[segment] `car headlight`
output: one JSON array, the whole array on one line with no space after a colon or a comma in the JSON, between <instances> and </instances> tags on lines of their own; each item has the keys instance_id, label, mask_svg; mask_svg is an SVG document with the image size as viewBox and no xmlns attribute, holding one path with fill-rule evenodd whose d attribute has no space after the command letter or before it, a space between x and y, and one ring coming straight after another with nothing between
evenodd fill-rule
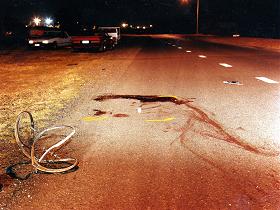
<instances>
[{"instance_id":1,"label":"car headlight","mask_svg":"<svg viewBox=\"0 0 280 210\"><path fill-rule=\"evenodd\" d=\"M29 44L33 44L35 42L33 40L29 40Z\"/></svg>"},{"instance_id":2,"label":"car headlight","mask_svg":"<svg viewBox=\"0 0 280 210\"><path fill-rule=\"evenodd\" d=\"M48 40L45 40L41 43L46 44L50 43L49 42Z\"/></svg>"}]
</instances>

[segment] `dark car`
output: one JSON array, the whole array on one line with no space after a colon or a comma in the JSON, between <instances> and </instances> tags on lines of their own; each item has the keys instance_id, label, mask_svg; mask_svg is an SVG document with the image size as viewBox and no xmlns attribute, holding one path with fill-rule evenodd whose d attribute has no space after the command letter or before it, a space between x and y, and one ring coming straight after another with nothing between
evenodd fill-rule
<instances>
[{"instance_id":1,"label":"dark car","mask_svg":"<svg viewBox=\"0 0 280 210\"><path fill-rule=\"evenodd\" d=\"M100 51L104 51L108 49L113 49L115 46L114 39L106 33L102 32L85 31L72 36L72 47L74 50L89 49L96 49Z\"/></svg>"}]
</instances>

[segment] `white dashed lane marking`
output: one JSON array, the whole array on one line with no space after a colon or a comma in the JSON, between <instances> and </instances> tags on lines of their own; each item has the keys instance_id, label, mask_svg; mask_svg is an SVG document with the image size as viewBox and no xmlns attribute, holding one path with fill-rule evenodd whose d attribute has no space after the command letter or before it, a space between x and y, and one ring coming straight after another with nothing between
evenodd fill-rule
<instances>
[{"instance_id":1,"label":"white dashed lane marking","mask_svg":"<svg viewBox=\"0 0 280 210\"><path fill-rule=\"evenodd\" d=\"M206 58L208 57L204 55L200 55L197 57L202 58Z\"/></svg>"},{"instance_id":2,"label":"white dashed lane marking","mask_svg":"<svg viewBox=\"0 0 280 210\"><path fill-rule=\"evenodd\" d=\"M275 81L265 77L256 77L256 79L270 84L277 84L280 82L276 81Z\"/></svg>"},{"instance_id":3,"label":"white dashed lane marking","mask_svg":"<svg viewBox=\"0 0 280 210\"><path fill-rule=\"evenodd\" d=\"M225 63L220 63L218 64L226 68L231 68L233 66Z\"/></svg>"},{"instance_id":4,"label":"white dashed lane marking","mask_svg":"<svg viewBox=\"0 0 280 210\"><path fill-rule=\"evenodd\" d=\"M190 53L193 51L188 50L185 52Z\"/></svg>"},{"instance_id":5,"label":"white dashed lane marking","mask_svg":"<svg viewBox=\"0 0 280 210\"><path fill-rule=\"evenodd\" d=\"M182 47L178 47L178 49L182 49Z\"/></svg>"}]
</instances>

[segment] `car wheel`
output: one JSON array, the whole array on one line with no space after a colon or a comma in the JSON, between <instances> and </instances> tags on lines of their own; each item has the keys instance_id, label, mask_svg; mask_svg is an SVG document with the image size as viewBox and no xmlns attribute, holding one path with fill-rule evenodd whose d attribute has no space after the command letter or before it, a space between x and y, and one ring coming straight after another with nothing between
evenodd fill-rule
<instances>
[{"instance_id":1,"label":"car wheel","mask_svg":"<svg viewBox=\"0 0 280 210\"><path fill-rule=\"evenodd\" d=\"M99 51L102 52L106 50L106 47L104 43L100 46Z\"/></svg>"},{"instance_id":2,"label":"car wheel","mask_svg":"<svg viewBox=\"0 0 280 210\"><path fill-rule=\"evenodd\" d=\"M54 42L53 45L53 49L58 49L58 46L56 42Z\"/></svg>"}]
</instances>

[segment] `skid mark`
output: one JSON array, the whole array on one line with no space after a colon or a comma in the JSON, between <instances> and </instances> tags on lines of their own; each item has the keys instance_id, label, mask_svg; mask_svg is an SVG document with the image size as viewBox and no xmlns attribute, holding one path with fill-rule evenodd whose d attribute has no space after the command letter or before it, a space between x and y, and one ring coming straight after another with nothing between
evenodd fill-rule
<instances>
[{"instance_id":1,"label":"skid mark","mask_svg":"<svg viewBox=\"0 0 280 210\"><path fill-rule=\"evenodd\" d=\"M140 95L139 95L102 95L93 99L100 102L107 100L118 99L126 99L137 100L144 104L158 102L162 103L169 102L178 105L182 106L181 111L182 109L183 120L184 118L185 122L178 130L180 133L179 137L174 141L178 140L183 143L191 139L194 140L193 135L199 135L206 138L210 140L216 140L223 141L250 152L266 156L278 156L280 151L271 151L259 148L258 148L242 139L234 136L228 133L219 123L212 119L202 110L192 105L193 98L189 99L179 98L175 96ZM186 111L184 107L188 109ZM166 118L168 122L169 118Z\"/></svg>"}]
</instances>

